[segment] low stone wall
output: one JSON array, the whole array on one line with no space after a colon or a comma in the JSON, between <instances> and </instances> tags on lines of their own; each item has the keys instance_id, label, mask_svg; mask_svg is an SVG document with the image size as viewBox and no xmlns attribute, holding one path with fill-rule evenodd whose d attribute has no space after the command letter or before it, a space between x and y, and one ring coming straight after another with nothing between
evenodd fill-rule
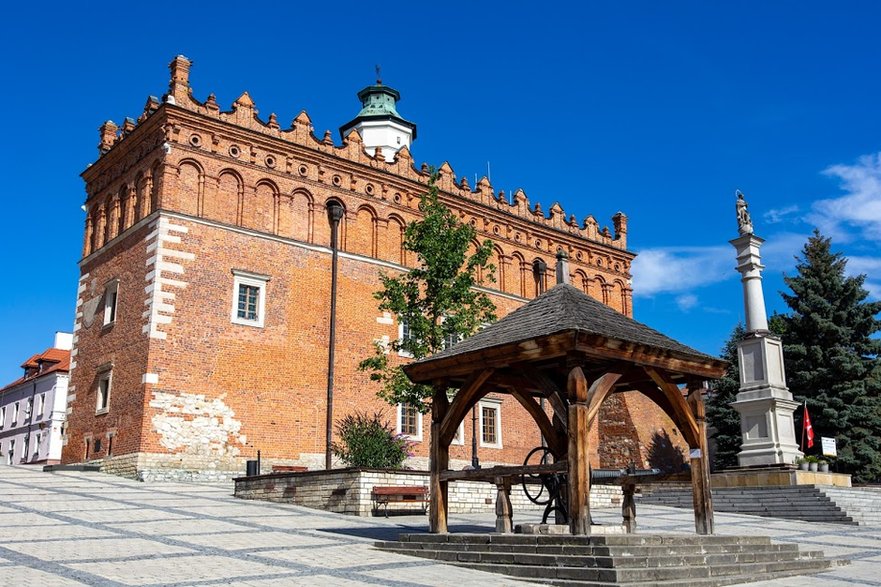
<instances>
[{"instance_id":1,"label":"low stone wall","mask_svg":"<svg viewBox=\"0 0 881 587\"><path fill-rule=\"evenodd\" d=\"M786 486L809 485L844 487L851 487L851 476L846 474L813 472L794 469L759 469L755 470L744 469L727 472L715 473L711 475L711 488Z\"/></svg>"},{"instance_id":2,"label":"low stone wall","mask_svg":"<svg viewBox=\"0 0 881 587\"><path fill-rule=\"evenodd\" d=\"M181 482L210 483L229 482L245 473L247 457L221 457L206 455L165 454L157 453L132 453L128 454L87 461L88 464L101 466L101 472L146 482ZM263 471L270 471L273 465L299 465L299 460L263 459L261 464Z\"/></svg>"},{"instance_id":3,"label":"low stone wall","mask_svg":"<svg viewBox=\"0 0 881 587\"><path fill-rule=\"evenodd\" d=\"M362 516L373 515L371 493L374 486L429 486L429 474L425 471L390 470L374 469L337 469L329 471L314 471L294 473L281 473L235 478L235 496L239 498L283 502L340 513ZM497 491L495 486L487 482L455 481L449 484L449 513L477 513L494 512ZM591 489L591 507L619 507L623 498L619 486L595 485ZM521 484L512 486L511 499L513 509L521 511L532 510L540 511L544 508L530 502L524 493ZM391 506L390 511L421 511L421 504L401 504Z\"/></svg>"}]
</instances>

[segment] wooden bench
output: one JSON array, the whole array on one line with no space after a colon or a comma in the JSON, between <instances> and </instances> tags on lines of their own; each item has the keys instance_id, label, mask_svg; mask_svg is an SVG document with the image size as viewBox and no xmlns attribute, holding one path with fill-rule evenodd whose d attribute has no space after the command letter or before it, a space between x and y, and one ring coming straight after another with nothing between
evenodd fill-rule
<instances>
[{"instance_id":1,"label":"wooden bench","mask_svg":"<svg viewBox=\"0 0 881 587\"><path fill-rule=\"evenodd\" d=\"M374 486L371 494L374 512L379 511L381 506L385 506L385 517L388 517L388 509L390 504L405 504L418 503L422 505L422 513L426 514L429 501L428 487L422 486Z\"/></svg>"},{"instance_id":2,"label":"wooden bench","mask_svg":"<svg viewBox=\"0 0 881 587\"><path fill-rule=\"evenodd\" d=\"M272 473L289 472L304 472L308 470L308 467L302 466L276 465L272 465Z\"/></svg>"}]
</instances>

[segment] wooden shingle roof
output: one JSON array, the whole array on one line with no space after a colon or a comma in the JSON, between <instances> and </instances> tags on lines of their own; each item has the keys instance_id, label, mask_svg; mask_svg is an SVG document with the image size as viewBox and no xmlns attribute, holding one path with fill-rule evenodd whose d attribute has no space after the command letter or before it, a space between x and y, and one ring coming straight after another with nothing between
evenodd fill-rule
<instances>
[{"instance_id":1,"label":"wooden shingle roof","mask_svg":"<svg viewBox=\"0 0 881 587\"><path fill-rule=\"evenodd\" d=\"M726 364L719 359L696 350L618 312L568 284L559 284L503 318L448 349L405 366L404 370L410 376L426 373L429 366L448 363L472 355L489 358L495 349L500 351L512 345L524 346L527 342L563 333L576 333L572 343L581 335L581 340L599 341L603 346L618 349L640 349L640 355L666 356L675 357L677 364L692 363L703 365L713 371L723 372ZM629 358L625 352L620 358L625 360Z\"/></svg>"}]
</instances>

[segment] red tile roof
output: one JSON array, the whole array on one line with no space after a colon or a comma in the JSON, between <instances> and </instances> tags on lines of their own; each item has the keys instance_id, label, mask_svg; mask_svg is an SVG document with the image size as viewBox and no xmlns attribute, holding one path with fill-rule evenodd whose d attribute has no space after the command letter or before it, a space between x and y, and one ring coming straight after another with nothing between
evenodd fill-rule
<instances>
[{"instance_id":1,"label":"red tile roof","mask_svg":"<svg viewBox=\"0 0 881 587\"><path fill-rule=\"evenodd\" d=\"M7 385L0 389L0 394L27 381L33 380L53 372L69 372L70 368L70 351L56 348L50 348L42 353L33 355L20 366L28 371L37 370L29 375L26 375ZM41 372L39 369L41 362L43 366Z\"/></svg>"}]
</instances>

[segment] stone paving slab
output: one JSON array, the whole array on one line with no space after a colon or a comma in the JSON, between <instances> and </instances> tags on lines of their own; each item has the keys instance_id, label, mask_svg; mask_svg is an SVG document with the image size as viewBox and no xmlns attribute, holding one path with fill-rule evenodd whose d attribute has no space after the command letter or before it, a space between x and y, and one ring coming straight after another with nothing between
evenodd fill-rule
<instances>
[{"instance_id":1,"label":"stone paving slab","mask_svg":"<svg viewBox=\"0 0 881 587\"><path fill-rule=\"evenodd\" d=\"M231 486L161 483L146 484L96 473L80 472L45 473L35 468L0 466L0 585L45 586L96 585L102 587L206 587L215 586L270 587L295 585L472 586L523 586L528 584L500 576L372 549L374 540L394 539L402 532L425 531L428 517L421 515L386 518L356 518L284 504L235 500L231 495ZM826 587L881 586L881 528L832 525L716 513L717 534L770 535L776 542L791 542L853 562L820 574L751 584L761 586ZM640 533L694 534L691 511L638 504ZM490 531L495 524L492 514L452 515L449 520L453 531ZM620 512L610 509L593 511L595 521L606 524L620 524ZM516 522L535 522L536 512L517 513Z\"/></svg>"}]
</instances>

